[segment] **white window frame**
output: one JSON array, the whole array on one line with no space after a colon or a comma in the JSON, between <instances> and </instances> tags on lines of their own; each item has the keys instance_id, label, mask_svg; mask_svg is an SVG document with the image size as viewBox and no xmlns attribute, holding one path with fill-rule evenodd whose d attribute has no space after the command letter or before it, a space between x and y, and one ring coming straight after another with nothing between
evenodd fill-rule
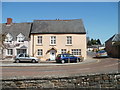
<instances>
[{"instance_id":1,"label":"white window frame","mask_svg":"<svg viewBox=\"0 0 120 90\"><path fill-rule=\"evenodd\" d=\"M67 36L66 39L66 44L68 45L72 45L72 36Z\"/></svg>"},{"instance_id":2,"label":"white window frame","mask_svg":"<svg viewBox=\"0 0 120 90\"><path fill-rule=\"evenodd\" d=\"M51 36L50 39L50 45L56 45L56 36Z\"/></svg>"},{"instance_id":3,"label":"white window frame","mask_svg":"<svg viewBox=\"0 0 120 90\"><path fill-rule=\"evenodd\" d=\"M42 36L37 36L37 43L38 45L42 45Z\"/></svg>"},{"instance_id":4,"label":"white window frame","mask_svg":"<svg viewBox=\"0 0 120 90\"><path fill-rule=\"evenodd\" d=\"M17 42L20 43L24 42L25 37L24 36L21 32L17 37Z\"/></svg>"},{"instance_id":5,"label":"white window frame","mask_svg":"<svg viewBox=\"0 0 120 90\"><path fill-rule=\"evenodd\" d=\"M81 49L71 49L71 53L76 56L80 56L81 54Z\"/></svg>"},{"instance_id":6,"label":"white window frame","mask_svg":"<svg viewBox=\"0 0 120 90\"><path fill-rule=\"evenodd\" d=\"M13 38L11 34L9 32L6 36L5 43L11 43Z\"/></svg>"},{"instance_id":7,"label":"white window frame","mask_svg":"<svg viewBox=\"0 0 120 90\"><path fill-rule=\"evenodd\" d=\"M38 49L37 52L37 56L43 56L43 49Z\"/></svg>"},{"instance_id":8,"label":"white window frame","mask_svg":"<svg viewBox=\"0 0 120 90\"><path fill-rule=\"evenodd\" d=\"M8 56L12 56L13 54L13 49L7 49L7 54Z\"/></svg>"},{"instance_id":9,"label":"white window frame","mask_svg":"<svg viewBox=\"0 0 120 90\"><path fill-rule=\"evenodd\" d=\"M17 37L17 42L24 42L24 37Z\"/></svg>"},{"instance_id":10,"label":"white window frame","mask_svg":"<svg viewBox=\"0 0 120 90\"><path fill-rule=\"evenodd\" d=\"M61 49L61 54L67 53L67 49Z\"/></svg>"}]
</instances>

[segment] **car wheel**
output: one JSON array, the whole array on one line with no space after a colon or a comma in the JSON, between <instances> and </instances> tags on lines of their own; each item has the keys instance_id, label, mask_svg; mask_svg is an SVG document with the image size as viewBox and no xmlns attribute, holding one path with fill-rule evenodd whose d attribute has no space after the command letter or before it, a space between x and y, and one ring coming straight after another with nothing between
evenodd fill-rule
<instances>
[{"instance_id":1,"label":"car wheel","mask_svg":"<svg viewBox=\"0 0 120 90\"><path fill-rule=\"evenodd\" d=\"M15 62L18 63L21 61L17 59Z\"/></svg>"},{"instance_id":2,"label":"car wheel","mask_svg":"<svg viewBox=\"0 0 120 90\"><path fill-rule=\"evenodd\" d=\"M66 62L63 60L60 62L63 64Z\"/></svg>"},{"instance_id":3,"label":"car wheel","mask_svg":"<svg viewBox=\"0 0 120 90\"><path fill-rule=\"evenodd\" d=\"M37 61L33 59L32 62L33 63L35 63Z\"/></svg>"}]
</instances>

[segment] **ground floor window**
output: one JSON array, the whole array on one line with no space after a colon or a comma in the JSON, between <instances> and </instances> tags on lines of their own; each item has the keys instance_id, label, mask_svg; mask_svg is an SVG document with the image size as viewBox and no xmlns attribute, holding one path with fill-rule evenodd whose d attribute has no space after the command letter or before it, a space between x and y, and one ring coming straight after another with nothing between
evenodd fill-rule
<instances>
[{"instance_id":1,"label":"ground floor window","mask_svg":"<svg viewBox=\"0 0 120 90\"><path fill-rule=\"evenodd\" d=\"M7 49L7 55L13 55L13 49Z\"/></svg>"},{"instance_id":2,"label":"ground floor window","mask_svg":"<svg viewBox=\"0 0 120 90\"><path fill-rule=\"evenodd\" d=\"M38 49L37 51L37 55L40 56L44 55L43 54L43 50L42 49Z\"/></svg>"},{"instance_id":3,"label":"ground floor window","mask_svg":"<svg viewBox=\"0 0 120 90\"><path fill-rule=\"evenodd\" d=\"M61 49L61 54L67 53L65 52L68 50L64 49Z\"/></svg>"},{"instance_id":4,"label":"ground floor window","mask_svg":"<svg viewBox=\"0 0 120 90\"><path fill-rule=\"evenodd\" d=\"M71 52L73 55L81 55L81 49L72 49Z\"/></svg>"}]
</instances>

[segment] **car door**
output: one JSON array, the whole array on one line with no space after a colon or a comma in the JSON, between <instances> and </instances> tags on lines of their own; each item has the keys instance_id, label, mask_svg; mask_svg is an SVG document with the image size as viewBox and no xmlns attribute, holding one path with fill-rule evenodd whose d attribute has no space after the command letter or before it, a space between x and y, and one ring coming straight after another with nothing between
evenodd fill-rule
<instances>
[{"instance_id":1,"label":"car door","mask_svg":"<svg viewBox=\"0 0 120 90\"><path fill-rule=\"evenodd\" d=\"M25 61L25 58L24 54L20 54L18 59L21 61Z\"/></svg>"},{"instance_id":2,"label":"car door","mask_svg":"<svg viewBox=\"0 0 120 90\"><path fill-rule=\"evenodd\" d=\"M70 62L71 60L71 58L69 54L67 55L66 56L67 62Z\"/></svg>"},{"instance_id":3,"label":"car door","mask_svg":"<svg viewBox=\"0 0 120 90\"><path fill-rule=\"evenodd\" d=\"M70 60L71 62L75 61L75 57L72 55L70 55Z\"/></svg>"},{"instance_id":4,"label":"car door","mask_svg":"<svg viewBox=\"0 0 120 90\"><path fill-rule=\"evenodd\" d=\"M31 57L30 59L29 55L25 54L25 61L31 61Z\"/></svg>"}]
</instances>

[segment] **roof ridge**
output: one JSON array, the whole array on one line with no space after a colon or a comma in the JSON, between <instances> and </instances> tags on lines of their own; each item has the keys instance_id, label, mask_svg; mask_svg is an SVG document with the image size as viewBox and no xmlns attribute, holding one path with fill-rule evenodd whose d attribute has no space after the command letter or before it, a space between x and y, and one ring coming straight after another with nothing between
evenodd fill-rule
<instances>
[{"instance_id":1,"label":"roof ridge","mask_svg":"<svg viewBox=\"0 0 120 90\"><path fill-rule=\"evenodd\" d=\"M36 21L74 21L72 20L33 20Z\"/></svg>"},{"instance_id":2,"label":"roof ridge","mask_svg":"<svg viewBox=\"0 0 120 90\"><path fill-rule=\"evenodd\" d=\"M53 20L33 20L36 21L72 21L79 20L83 20L81 19L65 19L67 20L63 19L57 19Z\"/></svg>"}]
</instances>

